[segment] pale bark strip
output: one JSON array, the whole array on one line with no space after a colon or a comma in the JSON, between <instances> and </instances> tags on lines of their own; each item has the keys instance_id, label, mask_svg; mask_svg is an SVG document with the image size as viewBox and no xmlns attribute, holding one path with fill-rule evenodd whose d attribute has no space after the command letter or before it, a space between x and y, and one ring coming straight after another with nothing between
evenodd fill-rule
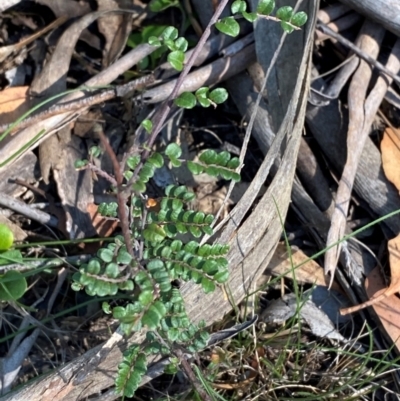
<instances>
[{"instance_id":1,"label":"pale bark strip","mask_svg":"<svg viewBox=\"0 0 400 401\"><path fill-rule=\"evenodd\" d=\"M336 198L335 209L332 216L330 229L328 233L327 244L328 247L339 240L344 234L347 214L357 167L366 138L361 136L364 123L364 103L366 96L368 85L372 75L372 67L361 59L359 65L351 81L348 95L349 117L349 123L347 137L347 158L339 185ZM378 56L380 43L382 41L385 30L374 23L367 21L364 24L359 36L358 42L361 49L372 57L376 58ZM325 273L331 275L330 284L333 282L334 274L340 253L341 246L340 244L326 251L325 258Z\"/></svg>"},{"instance_id":2,"label":"pale bark strip","mask_svg":"<svg viewBox=\"0 0 400 401\"><path fill-rule=\"evenodd\" d=\"M343 235L352 189L357 168L365 142L368 136L372 122L379 107L392 80L390 77L379 77L373 89L366 100L364 100L372 72L370 68L364 61L360 61L360 65L352 80L349 90L349 123L347 145L347 159L339 185L336 200L336 207L332 217L332 223L328 236L327 245L329 246L338 241ZM361 47L372 56L376 57L379 51L379 42L384 34L383 28L376 27L371 23L365 23L369 26L368 30L363 29L365 38L362 42ZM325 274L330 273L332 283L340 249L340 244L327 251L325 255ZM399 72L400 64L400 40L398 39L385 66L395 73ZM367 31L372 31L375 38L365 36Z\"/></svg>"}]
</instances>

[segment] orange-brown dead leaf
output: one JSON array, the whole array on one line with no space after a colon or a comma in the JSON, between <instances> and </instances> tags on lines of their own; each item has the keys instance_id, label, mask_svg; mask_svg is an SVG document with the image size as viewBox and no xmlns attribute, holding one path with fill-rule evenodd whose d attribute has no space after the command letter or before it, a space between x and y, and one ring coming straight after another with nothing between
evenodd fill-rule
<instances>
[{"instance_id":1,"label":"orange-brown dead leaf","mask_svg":"<svg viewBox=\"0 0 400 401\"><path fill-rule=\"evenodd\" d=\"M382 164L384 172L388 180L394 184L400 192L400 173L399 175L400 167L400 133L397 129L396 131L389 127L387 127L383 134L381 142Z\"/></svg>"},{"instance_id":2,"label":"orange-brown dead leaf","mask_svg":"<svg viewBox=\"0 0 400 401\"><path fill-rule=\"evenodd\" d=\"M340 312L343 316L344 315L358 311L369 306L377 305L377 303L388 302L388 298L393 296L400 291L400 235L399 235L388 242L389 259L391 275L391 285L384 290L374 294L370 300L359 305L348 308L341 309ZM393 305L390 307L393 308ZM400 308L399 311L400 314Z\"/></svg>"},{"instance_id":3,"label":"orange-brown dead leaf","mask_svg":"<svg viewBox=\"0 0 400 401\"><path fill-rule=\"evenodd\" d=\"M24 113L29 110L29 102L26 101L27 97L28 86L24 86L22 87L11 87L7 88L0 92L0 124L8 124L13 122Z\"/></svg>"},{"instance_id":4,"label":"orange-brown dead leaf","mask_svg":"<svg viewBox=\"0 0 400 401\"><path fill-rule=\"evenodd\" d=\"M400 299L395 295L390 295L379 302L373 305L373 307L387 333L393 341L398 350L400 350ZM377 296L385 290L385 284L381 273L379 267L376 267L369 275L366 281L366 288L368 296L372 297Z\"/></svg>"},{"instance_id":5,"label":"orange-brown dead leaf","mask_svg":"<svg viewBox=\"0 0 400 401\"><path fill-rule=\"evenodd\" d=\"M289 279L293 279L293 275L292 262L295 268L294 272L297 282L301 284L308 283L323 286L327 286L327 279L321 266L313 260L310 260L309 257L300 250L292 250L292 258L290 260L285 243L280 242L271 260L266 269L264 274L271 274L276 276L283 275ZM334 281L331 288L341 292L342 290L338 283Z\"/></svg>"}]
</instances>

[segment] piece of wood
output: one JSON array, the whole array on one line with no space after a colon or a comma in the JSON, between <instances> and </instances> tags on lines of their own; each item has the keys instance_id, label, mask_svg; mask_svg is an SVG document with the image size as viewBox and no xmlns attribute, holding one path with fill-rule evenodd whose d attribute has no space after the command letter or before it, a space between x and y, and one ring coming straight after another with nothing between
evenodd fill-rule
<instances>
[{"instance_id":1,"label":"piece of wood","mask_svg":"<svg viewBox=\"0 0 400 401\"><path fill-rule=\"evenodd\" d=\"M372 69L366 61L360 60L359 66L351 80L348 94L349 116L349 122L347 134L347 153L346 162L339 183L335 203L335 208L332 216L330 229L328 233L327 246L329 247L341 239L344 235L347 216L354 181L364 145L368 136L373 118L376 112L372 116L368 115L364 112L366 103L368 84L372 76ZM385 33L384 29L369 21L366 21L363 26L357 39L359 43L360 48L372 58L377 58L379 51L381 42ZM341 243L329 248L325 254L325 273L330 275L332 284L334 277L334 273L339 259Z\"/></svg>"},{"instance_id":2,"label":"piece of wood","mask_svg":"<svg viewBox=\"0 0 400 401\"><path fill-rule=\"evenodd\" d=\"M400 36L400 2L396 0L339 0L344 4L352 8L368 18L379 23L386 29L394 33L395 35Z\"/></svg>"}]
</instances>

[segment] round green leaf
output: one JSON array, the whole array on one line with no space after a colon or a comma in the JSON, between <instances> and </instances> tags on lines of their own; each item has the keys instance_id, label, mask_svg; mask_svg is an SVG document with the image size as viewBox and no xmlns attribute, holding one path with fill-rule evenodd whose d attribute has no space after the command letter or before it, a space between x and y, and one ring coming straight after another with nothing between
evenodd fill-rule
<instances>
[{"instance_id":1,"label":"round green leaf","mask_svg":"<svg viewBox=\"0 0 400 401\"><path fill-rule=\"evenodd\" d=\"M234 37L238 36L240 31L240 27L238 22L232 17L226 17L219 21L215 24L216 28L221 32L229 36Z\"/></svg>"},{"instance_id":2,"label":"round green leaf","mask_svg":"<svg viewBox=\"0 0 400 401\"><path fill-rule=\"evenodd\" d=\"M0 300L4 301L8 301L17 300L23 296L27 288L27 283L25 278L19 271L9 270L5 274L0 276Z\"/></svg>"},{"instance_id":3,"label":"round green leaf","mask_svg":"<svg viewBox=\"0 0 400 401\"><path fill-rule=\"evenodd\" d=\"M240 159L236 157L233 158L228 162L227 167L230 169L235 169L239 167L240 165Z\"/></svg>"},{"instance_id":4,"label":"round green leaf","mask_svg":"<svg viewBox=\"0 0 400 401\"><path fill-rule=\"evenodd\" d=\"M209 99L201 97L197 99L200 105L205 108L209 107L211 105L211 101Z\"/></svg>"},{"instance_id":5,"label":"round green leaf","mask_svg":"<svg viewBox=\"0 0 400 401\"><path fill-rule=\"evenodd\" d=\"M187 166L190 172L195 175L199 175L199 174L203 173L204 169L205 168L201 165L197 163L190 161L188 161L187 164Z\"/></svg>"},{"instance_id":6,"label":"round green leaf","mask_svg":"<svg viewBox=\"0 0 400 401\"><path fill-rule=\"evenodd\" d=\"M206 168L205 172L209 175L213 177L217 177L219 175L220 171L220 169L214 166L210 166Z\"/></svg>"},{"instance_id":7,"label":"round green leaf","mask_svg":"<svg viewBox=\"0 0 400 401\"><path fill-rule=\"evenodd\" d=\"M174 240L173 242L172 240L170 247L171 245L171 250L174 252L179 252L181 249L183 245L182 241L178 240Z\"/></svg>"},{"instance_id":8,"label":"round green leaf","mask_svg":"<svg viewBox=\"0 0 400 401\"><path fill-rule=\"evenodd\" d=\"M209 92L209 88L207 87L202 87L198 89L195 93L196 97L207 97L207 96Z\"/></svg>"},{"instance_id":9,"label":"round green leaf","mask_svg":"<svg viewBox=\"0 0 400 401\"><path fill-rule=\"evenodd\" d=\"M140 180L139 180L132 185L132 189L135 191L141 192L141 193L146 191L146 186L144 182Z\"/></svg>"},{"instance_id":10,"label":"round green leaf","mask_svg":"<svg viewBox=\"0 0 400 401\"><path fill-rule=\"evenodd\" d=\"M173 158L175 159L180 157L182 153L182 148L181 150L180 146L175 143L170 143L165 150L165 155L169 157L169 158ZM174 186L172 185L170 186L168 186L169 190ZM166 194L168 195L167 191Z\"/></svg>"},{"instance_id":11,"label":"round green leaf","mask_svg":"<svg viewBox=\"0 0 400 401\"><path fill-rule=\"evenodd\" d=\"M232 3L231 8L231 10L232 14L241 13L246 11L247 5L245 1L241 0L236 0Z\"/></svg>"},{"instance_id":12,"label":"round green leaf","mask_svg":"<svg viewBox=\"0 0 400 401\"><path fill-rule=\"evenodd\" d=\"M169 26L162 32L161 36L162 36L164 40L173 40L177 39L178 35L178 31L175 27Z\"/></svg>"},{"instance_id":13,"label":"round green leaf","mask_svg":"<svg viewBox=\"0 0 400 401\"><path fill-rule=\"evenodd\" d=\"M273 0L260 0L258 4L256 12L259 14L264 15L270 15L273 10L274 10L275 6L275 1Z\"/></svg>"},{"instance_id":14,"label":"round green leaf","mask_svg":"<svg viewBox=\"0 0 400 401\"><path fill-rule=\"evenodd\" d=\"M126 180L129 181L133 175L133 171L128 170L124 172L123 175Z\"/></svg>"},{"instance_id":15,"label":"round green leaf","mask_svg":"<svg viewBox=\"0 0 400 401\"><path fill-rule=\"evenodd\" d=\"M214 275L214 279L219 283L223 283L227 281L229 277L229 274L228 270L222 270Z\"/></svg>"},{"instance_id":16,"label":"round green leaf","mask_svg":"<svg viewBox=\"0 0 400 401\"><path fill-rule=\"evenodd\" d=\"M141 124L147 133L150 133L152 129L153 125L151 120L146 119L142 121Z\"/></svg>"},{"instance_id":17,"label":"round green leaf","mask_svg":"<svg viewBox=\"0 0 400 401\"><path fill-rule=\"evenodd\" d=\"M102 309L105 314L110 314L112 313L110 305L108 302L103 302L102 305Z\"/></svg>"},{"instance_id":18,"label":"round green leaf","mask_svg":"<svg viewBox=\"0 0 400 401\"><path fill-rule=\"evenodd\" d=\"M183 69L183 65L185 57L183 52L179 50L176 50L169 53L167 59L172 66L172 67L178 71L182 71Z\"/></svg>"},{"instance_id":19,"label":"round green leaf","mask_svg":"<svg viewBox=\"0 0 400 401\"><path fill-rule=\"evenodd\" d=\"M203 226L202 228L205 234L209 235L210 236L214 235L213 234L213 229L209 226Z\"/></svg>"},{"instance_id":20,"label":"round green leaf","mask_svg":"<svg viewBox=\"0 0 400 401\"><path fill-rule=\"evenodd\" d=\"M151 305L147 312L146 312L142 318L142 323L143 325L147 325L150 330L155 330L158 326L162 317L165 315L166 311L167 311L165 306L162 302L158 301L157 301L152 305Z\"/></svg>"},{"instance_id":21,"label":"round green leaf","mask_svg":"<svg viewBox=\"0 0 400 401\"><path fill-rule=\"evenodd\" d=\"M138 298L139 302L144 306L148 305L149 304L153 301L153 291L151 290L146 290L141 292Z\"/></svg>"},{"instance_id":22,"label":"round green leaf","mask_svg":"<svg viewBox=\"0 0 400 401\"><path fill-rule=\"evenodd\" d=\"M296 13L292 18L290 22L294 25L298 27L300 27L304 25L307 21L308 17L306 13L301 11L301 12Z\"/></svg>"},{"instance_id":23,"label":"round green leaf","mask_svg":"<svg viewBox=\"0 0 400 401\"><path fill-rule=\"evenodd\" d=\"M13 233L9 227L5 224L0 224L0 250L2 251L7 250L12 246L14 241L14 237Z\"/></svg>"},{"instance_id":24,"label":"round green leaf","mask_svg":"<svg viewBox=\"0 0 400 401\"><path fill-rule=\"evenodd\" d=\"M208 107L211 105L211 101L208 99L209 89L208 87L201 87L203 88L199 88L195 93L197 100L202 107Z\"/></svg>"},{"instance_id":25,"label":"round green leaf","mask_svg":"<svg viewBox=\"0 0 400 401\"><path fill-rule=\"evenodd\" d=\"M136 156L132 156L127 159L127 166L132 170L134 170L140 162L140 156L138 155L134 155ZM143 125L144 121L148 121L150 120L144 120L142 123ZM151 124L151 121L150 122Z\"/></svg>"},{"instance_id":26,"label":"round green leaf","mask_svg":"<svg viewBox=\"0 0 400 401\"><path fill-rule=\"evenodd\" d=\"M182 165L181 161L180 161L177 159L175 159L171 158L170 160L172 167L178 168Z\"/></svg>"},{"instance_id":27,"label":"round green leaf","mask_svg":"<svg viewBox=\"0 0 400 401\"><path fill-rule=\"evenodd\" d=\"M119 269L117 264L115 263L110 263L106 266L105 273L109 278L117 278L119 274Z\"/></svg>"},{"instance_id":28,"label":"round green leaf","mask_svg":"<svg viewBox=\"0 0 400 401\"><path fill-rule=\"evenodd\" d=\"M283 6L278 9L276 13L276 18L280 19L282 21L289 22L291 19L293 15L293 8L289 6Z\"/></svg>"},{"instance_id":29,"label":"round green leaf","mask_svg":"<svg viewBox=\"0 0 400 401\"><path fill-rule=\"evenodd\" d=\"M154 36L150 36L148 39L148 44L154 46L161 46L161 42L158 37Z\"/></svg>"},{"instance_id":30,"label":"round green leaf","mask_svg":"<svg viewBox=\"0 0 400 401\"><path fill-rule=\"evenodd\" d=\"M125 248L122 248L118 250L117 261L119 264L127 265L132 261L132 257L129 253Z\"/></svg>"},{"instance_id":31,"label":"round green leaf","mask_svg":"<svg viewBox=\"0 0 400 401\"><path fill-rule=\"evenodd\" d=\"M76 282L73 282L71 285L71 289L74 291L80 291L84 288L83 287L80 283Z\"/></svg>"},{"instance_id":32,"label":"round green leaf","mask_svg":"<svg viewBox=\"0 0 400 401\"><path fill-rule=\"evenodd\" d=\"M147 265L147 269L152 273L163 268L164 266L164 265L163 261L159 259L157 259L150 261Z\"/></svg>"},{"instance_id":33,"label":"round green leaf","mask_svg":"<svg viewBox=\"0 0 400 401\"><path fill-rule=\"evenodd\" d=\"M75 169L79 169L84 167L89 163L88 160L84 159L82 160L76 160L74 163L74 167Z\"/></svg>"},{"instance_id":34,"label":"round green leaf","mask_svg":"<svg viewBox=\"0 0 400 401\"><path fill-rule=\"evenodd\" d=\"M178 364L175 364L171 363L167 365L166 365L164 369L164 372L167 374L174 375L179 371Z\"/></svg>"},{"instance_id":35,"label":"round green leaf","mask_svg":"<svg viewBox=\"0 0 400 401\"><path fill-rule=\"evenodd\" d=\"M196 98L194 94L189 92L183 92L182 94L177 97L174 101L175 104L179 107L187 109L192 109L196 104Z\"/></svg>"},{"instance_id":36,"label":"round green leaf","mask_svg":"<svg viewBox=\"0 0 400 401\"><path fill-rule=\"evenodd\" d=\"M110 249L106 248L102 248L97 252L97 256L103 261L107 263L111 262L113 259L114 255L112 251Z\"/></svg>"},{"instance_id":37,"label":"round green leaf","mask_svg":"<svg viewBox=\"0 0 400 401\"><path fill-rule=\"evenodd\" d=\"M152 154L147 161L157 168L161 168L163 166L164 162L164 160L160 153L156 152Z\"/></svg>"},{"instance_id":38,"label":"round green leaf","mask_svg":"<svg viewBox=\"0 0 400 401\"><path fill-rule=\"evenodd\" d=\"M101 155L101 149L97 146L92 146L89 150L89 154L93 157L97 158L98 157Z\"/></svg>"},{"instance_id":39,"label":"round green leaf","mask_svg":"<svg viewBox=\"0 0 400 401\"><path fill-rule=\"evenodd\" d=\"M168 246L166 246L162 248L161 255L164 258L170 258L170 257L172 253L172 248Z\"/></svg>"},{"instance_id":40,"label":"round green leaf","mask_svg":"<svg viewBox=\"0 0 400 401\"><path fill-rule=\"evenodd\" d=\"M223 151L219 153L217 157L217 164L219 164L221 166L227 166L228 163L231 157L230 153L226 151Z\"/></svg>"},{"instance_id":41,"label":"round green leaf","mask_svg":"<svg viewBox=\"0 0 400 401\"><path fill-rule=\"evenodd\" d=\"M151 11L154 12L160 12L170 7L177 6L179 5L179 1L177 0L152 0L149 6Z\"/></svg>"},{"instance_id":42,"label":"round green leaf","mask_svg":"<svg viewBox=\"0 0 400 401\"><path fill-rule=\"evenodd\" d=\"M258 17L257 13L251 13L243 12L242 14L244 18L248 21L252 23L252 22L256 21L256 20Z\"/></svg>"},{"instance_id":43,"label":"round green leaf","mask_svg":"<svg viewBox=\"0 0 400 401\"><path fill-rule=\"evenodd\" d=\"M143 236L147 241L152 242L160 242L164 240L166 236L166 234L163 228L153 223L154 224L149 224L145 230L143 230Z\"/></svg>"},{"instance_id":44,"label":"round green leaf","mask_svg":"<svg viewBox=\"0 0 400 401\"><path fill-rule=\"evenodd\" d=\"M118 306L113 308L112 313L114 318L119 320L125 317L127 313L126 309L125 308L121 306Z\"/></svg>"},{"instance_id":45,"label":"round green leaf","mask_svg":"<svg viewBox=\"0 0 400 401\"><path fill-rule=\"evenodd\" d=\"M175 42L175 41L170 39L166 39L165 41L164 39L164 45L168 47L167 48L171 51L173 51L180 50L176 47Z\"/></svg>"},{"instance_id":46,"label":"round green leaf","mask_svg":"<svg viewBox=\"0 0 400 401\"><path fill-rule=\"evenodd\" d=\"M292 33L294 31L294 27L289 23L284 21L281 21L280 26L281 24L282 29L288 34Z\"/></svg>"},{"instance_id":47,"label":"round green leaf","mask_svg":"<svg viewBox=\"0 0 400 401\"><path fill-rule=\"evenodd\" d=\"M170 328L167 333L167 338L168 336L169 341L173 342L176 341L179 335L179 329L175 328Z\"/></svg>"},{"instance_id":48,"label":"round green leaf","mask_svg":"<svg viewBox=\"0 0 400 401\"><path fill-rule=\"evenodd\" d=\"M215 286L214 282L204 277L201 281L201 285L203 289L206 294L214 291L215 290Z\"/></svg>"},{"instance_id":49,"label":"round green leaf","mask_svg":"<svg viewBox=\"0 0 400 401\"><path fill-rule=\"evenodd\" d=\"M90 260L87 266L87 272L93 275L95 275L99 274L101 269L101 265L99 260L95 258L94 258Z\"/></svg>"},{"instance_id":50,"label":"round green leaf","mask_svg":"<svg viewBox=\"0 0 400 401\"><path fill-rule=\"evenodd\" d=\"M199 160L207 164L216 164L218 159L218 155L217 154L214 150L210 149L208 149L201 153L200 157L199 155Z\"/></svg>"},{"instance_id":51,"label":"round green leaf","mask_svg":"<svg viewBox=\"0 0 400 401\"><path fill-rule=\"evenodd\" d=\"M212 91L211 91L209 95L209 99L213 102L217 104L220 104L226 101L228 97L228 93L226 89L224 88L217 88Z\"/></svg>"},{"instance_id":52,"label":"round green leaf","mask_svg":"<svg viewBox=\"0 0 400 401\"><path fill-rule=\"evenodd\" d=\"M118 284L119 289L125 291L133 291L134 285L132 280L127 280Z\"/></svg>"},{"instance_id":53,"label":"round green leaf","mask_svg":"<svg viewBox=\"0 0 400 401\"><path fill-rule=\"evenodd\" d=\"M200 229L196 226L189 226L189 230L192 235L197 238L201 237L202 233Z\"/></svg>"},{"instance_id":54,"label":"round green leaf","mask_svg":"<svg viewBox=\"0 0 400 401\"><path fill-rule=\"evenodd\" d=\"M187 50L188 46L188 41L183 37L179 37L175 42L175 46L176 50L181 50L179 51L185 52Z\"/></svg>"}]
</instances>

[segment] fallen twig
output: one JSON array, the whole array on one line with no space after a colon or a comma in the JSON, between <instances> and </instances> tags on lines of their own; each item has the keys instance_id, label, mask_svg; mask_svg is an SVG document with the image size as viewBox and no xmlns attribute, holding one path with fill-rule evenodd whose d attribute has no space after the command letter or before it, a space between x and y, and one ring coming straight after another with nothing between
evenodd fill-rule
<instances>
[{"instance_id":1,"label":"fallen twig","mask_svg":"<svg viewBox=\"0 0 400 401\"><path fill-rule=\"evenodd\" d=\"M25 203L10 196L3 193L0 197L0 205L8 208L42 224L47 225L51 227L58 228L58 220L57 218L37 209L31 207Z\"/></svg>"},{"instance_id":2,"label":"fallen twig","mask_svg":"<svg viewBox=\"0 0 400 401\"><path fill-rule=\"evenodd\" d=\"M318 20L316 27L319 30L335 39L339 42L347 47L360 57L360 58L364 60L375 67L382 72L400 84L400 77L399 77L382 64L358 47L338 33L335 32L326 25L319 21Z\"/></svg>"},{"instance_id":3,"label":"fallen twig","mask_svg":"<svg viewBox=\"0 0 400 401\"><path fill-rule=\"evenodd\" d=\"M332 217L332 224L328 234L327 247L338 241L343 236L350 199L357 168L366 139L369 133L372 122L391 82L391 78L380 76L366 99L368 84L372 74L371 68L363 61L360 65L352 80L349 90L349 123L347 143L347 159L338 188L335 207ZM385 33L384 29L371 22L366 22L363 31L364 36L363 43L364 48L376 57L379 51L379 44ZM330 282L332 284L340 250L339 245L325 252L325 273L331 275ZM398 39L394 46L386 64L392 75L397 73L400 68L400 39Z\"/></svg>"}]
</instances>

